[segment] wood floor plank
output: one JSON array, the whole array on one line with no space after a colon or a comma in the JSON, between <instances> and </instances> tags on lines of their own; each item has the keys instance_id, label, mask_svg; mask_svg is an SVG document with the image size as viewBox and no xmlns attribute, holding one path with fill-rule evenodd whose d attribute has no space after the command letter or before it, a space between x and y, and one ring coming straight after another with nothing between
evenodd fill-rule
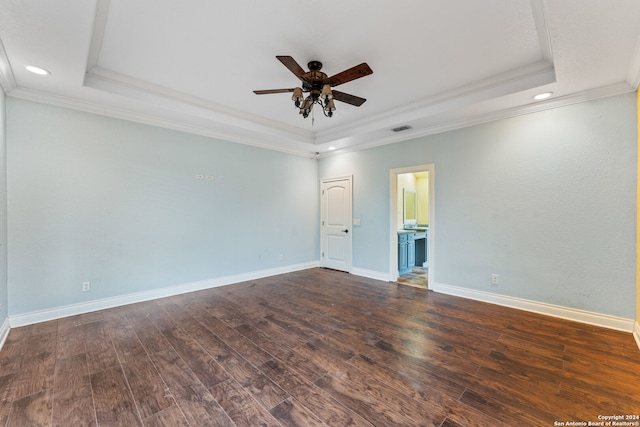
<instances>
[{"instance_id":1,"label":"wood floor plank","mask_svg":"<svg viewBox=\"0 0 640 427\"><path fill-rule=\"evenodd\" d=\"M189 424L184 415L177 405L175 405L151 416L143 420L145 427L189 427Z\"/></svg>"},{"instance_id":2,"label":"wood floor plank","mask_svg":"<svg viewBox=\"0 0 640 427\"><path fill-rule=\"evenodd\" d=\"M451 420L466 426L485 426L490 425L496 427L504 425L497 420L459 401L457 395L455 398L440 390L438 382L423 381L420 377L409 376L404 372L397 372L385 365L381 365L366 357L354 357L348 361L353 366L365 373L378 379L386 385L419 402L424 402L441 411Z\"/></svg>"},{"instance_id":3,"label":"wood floor plank","mask_svg":"<svg viewBox=\"0 0 640 427\"><path fill-rule=\"evenodd\" d=\"M270 412L283 426L290 427L302 426L309 427L314 427L327 426L321 420L294 399L293 398L289 398L273 408Z\"/></svg>"},{"instance_id":4,"label":"wood floor plank","mask_svg":"<svg viewBox=\"0 0 640 427\"><path fill-rule=\"evenodd\" d=\"M327 371L318 366L310 359L295 351L290 351L277 359L282 361L286 365L307 379L312 383L327 373Z\"/></svg>"},{"instance_id":5,"label":"wood floor plank","mask_svg":"<svg viewBox=\"0 0 640 427\"><path fill-rule=\"evenodd\" d=\"M315 311L311 310L303 304L291 298L290 295L278 295L278 297L273 299L259 298L259 304L264 307L272 313L280 316L303 327L320 334L324 334L339 327L346 325L338 319L333 319L329 317L322 311Z\"/></svg>"},{"instance_id":6,"label":"wood floor plank","mask_svg":"<svg viewBox=\"0 0 640 427\"><path fill-rule=\"evenodd\" d=\"M171 343L178 353L207 389L229 379L229 375L219 363L209 354L202 348L202 346L180 328L172 328L163 330L163 334L169 343Z\"/></svg>"},{"instance_id":7,"label":"wood floor plank","mask_svg":"<svg viewBox=\"0 0 640 427\"><path fill-rule=\"evenodd\" d=\"M14 398L19 398L28 396L52 388L53 382L56 358L54 352L45 352L33 355L29 355L23 359L19 369L15 377L13 378L12 391Z\"/></svg>"},{"instance_id":8,"label":"wood floor plank","mask_svg":"<svg viewBox=\"0 0 640 427\"><path fill-rule=\"evenodd\" d=\"M490 396L480 394L471 390L466 390L462 396L460 401L484 413L491 414L495 418L508 425L525 425L529 426L548 425L552 425L556 417L547 411L543 412L536 408L524 408L522 410L504 403Z\"/></svg>"},{"instance_id":9,"label":"wood floor plank","mask_svg":"<svg viewBox=\"0 0 640 427\"><path fill-rule=\"evenodd\" d=\"M10 411L12 402L14 398L12 391L13 381L15 374L9 374L0 376L0 426L6 425L7 420L9 416Z\"/></svg>"},{"instance_id":10,"label":"wood floor plank","mask_svg":"<svg viewBox=\"0 0 640 427\"><path fill-rule=\"evenodd\" d=\"M121 361L121 366L141 417L143 419L173 406L175 402L168 392L166 385L157 371L153 363L144 350L132 355Z\"/></svg>"},{"instance_id":11,"label":"wood floor plank","mask_svg":"<svg viewBox=\"0 0 640 427\"><path fill-rule=\"evenodd\" d=\"M80 426L97 426L96 414L93 403L93 399L91 386L88 375L86 383L77 383L74 387L60 389L54 388L54 395L52 421L52 425L57 427Z\"/></svg>"},{"instance_id":12,"label":"wood floor plank","mask_svg":"<svg viewBox=\"0 0 640 427\"><path fill-rule=\"evenodd\" d=\"M215 302L210 300L206 306L205 309L209 314L221 320L231 327L234 328L242 324L249 322L252 316L248 316L245 310L245 307L237 304L222 296L216 296Z\"/></svg>"},{"instance_id":13,"label":"wood floor plank","mask_svg":"<svg viewBox=\"0 0 640 427\"><path fill-rule=\"evenodd\" d=\"M131 326L127 324L124 324L108 329L108 334L111 339L119 360L128 360L145 351L137 335Z\"/></svg>"},{"instance_id":14,"label":"wood floor plank","mask_svg":"<svg viewBox=\"0 0 640 427\"><path fill-rule=\"evenodd\" d=\"M59 329L58 327L59 323L57 319L49 321L38 323L30 325L31 329L31 335L38 335L54 333L58 333Z\"/></svg>"},{"instance_id":15,"label":"wood floor plank","mask_svg":"<svg viewBox=\"0 0 640 427\"><path fill-rule=\"evenodd\" d=\"M70 327L65 329L60 333L57 348L57 357L64 358L72 356L76 354L83 354L87 351L86 346L87 328L81 324L76 326Z\"/></svg>"},{"instance_id":16,"label":"wood floor plank","mask_svg":"<svg viewBox=\"0 0 640 427\"><path fill-rule=\"evenodd\" d=\"M273 357L280 357L289 352L294 348L301 344L298 340L291 340L282 342L278 337L264 335L260 330L248 324L243 324L233 328L236 330L255 344L268 353Z\"/></svg>"},{"instance_id":17,"label":"wood floor plank","mask_svg":"<svg viewBox=\"0 0 640 427\"><path fill-rule=\"evenodd\" d=\"M59 359L56 361L54 374L53 387L56 391L60 391L79 388L90 385L88 365L86 354L76 354L76 355L66 358Z\"/></svg>"},{"instance_id":18,"label":"wood floor plank","mask_svg":"<svg viewBox=\"0 0 640 427\"><path fill-rule=\"evenodd\" d=\"M280 425L276 419L262 406L239 384L235 380L231 379L230 380L220 383L210 389L213 396L233 421L240 426L244 425L249 426L262 426L267 427Z\"/></svg>"},{"instance_id":19,"label":"wood floor plank","mask_svg":"<svg viewBox=\"0 0 640 427\"><path fill-rule=\"evenodd\" d=\"M53 331L54 332L50 332L38 334L33 333L30 337L26 339L26 345L29 349L29 353L33 354L37 354L45 352L52 353L56 351L58 340L57 332Z\"/></svg>"},{"instance_id":20,"label":"wood floor plank","mask_svg":"<svg viewBox=\"0 0 640 427\"><path fill-rule=\"evenodd\" d=\"M315 356L315 361L331 361L327 366L331 365L330 374L319 379L316 384L330 393L339 401L347 400L349 408L356 408L359 414L374 424L385 424L410 425L417 422L423 425L438 425L444 420L444 411L440 408L427 402L398 376L392 375L392 371L388 371L389 375L383 376L380 371L370 370L374 375L367 375L361 370L354 367L348 362L354 360L354 353L338 345L336 341L327 341L329 337L323 336L304 346L305 355ZM400 385L408 393L404 394L398 390ZM421 401L415 400L412 396L418 397Z\"/></svg>"},{"instance_id":21,"label":"wood floor plank","mask_svg":"<svg viewBox=\"0 0 640 427\"><path fill-rule=\"evenodd\" d=\"M152 312L160 309L153 302L149 302L144 305L136 304L132 312L127 315L127 319L147 353L151 353L165 350L169 344L153 320Z\"/></svg>"},{"instance_id":22,"label":"wood floor plank","mask_svg":"<svg viewBox=\"0 0 640 427\"><path fill-rule=\"evenodd\" d=\"M197 340L207 352L219 365L223 367L228 374L239 383L267 408L269 409L286 399L289 396L279 387L267 378L253 365L246 360L237 352L201 324L193 324L188 327L189 334Z\"/></svg>"},{"instance_id":23,"label":"wood floor plank","mask_svg":"<svg viewBox=\"0 0 640 427\"><path fill-rule=\"evenodd\" d=\"M116 351L110 339L104 334L100 334L87 339L87 350L86 355L90 373L93 374L112 368L119 366L119 363Z\"/></svg>"},{"instance_id":24,"label":"wood floor plank","mask_svg":"<svg viewBox=\"0 0 640 427\"><path fill-rule=\"evenodd\" d=\"M249 362L257 366L272 358L272 355L259 347L246 337L217 318L204 316L199 319L205 326L232 348L243 356Z\"/></svg>"},{"instance_id":25,"label":"wood floor plank","mask_svg":"<svg viewBox=\"0 0 640 427\"><path fill-rule=\"evenodd\" d=\"M354 350L358 354L349 360L349 364L359 364L363 366L362 362L372 365L379 365L408 378L416 379L419 383L429 384L431 388L437 387L438 393L457 399L466 388L468 383L464 380L465 376L459 371L450 372L451 364L444 369L441 364L435 365L426 363L422 360L409 357L400 357L396 354L382 349L376 346L378 342L348 330L349 336L341 331L335 331L325 336L330 342L334 340L344 343L352 343ZM360 338L354 340L354 336Z\"/></svg>"},{"instance_id":26,"label":"wood floor plank","mask_svg":"<svg viewBox=\"0 0 640 427\"><path fill-rule=\"evenodd\" d=\"M362 417L350 409L342 405L328 394L289 368L280 361L270 360L261 366L261 370L275 382L281 385L286 391L325 423L330 426L355 426L370 427L373 425Z\"/></svg>"},{"instance_id":27,"label":"wood floor plank","mask_svg":"<svg viewBox=\"0 0 640 427\"><path fill-rule=\"evenodd\" d=\"M52 392L50 388L39 392L13 401L10 417L7 424L10 426L50 426L52 417Z\"/></svg>"},{"instance_id":28,"label":"wood floor plank","mask_svg":"<svg viewBox=\"0 0 640 427\"><path fill-rule=\"evenodd\" d=\"M120 368L112 368L107 370L91 375L91 386L93 391L97 421L98 425L121 426L143 426L135 405L133 398L127 384L124 374Z\"/></svg>"},{"instance_id":29,"label":"wood floor plank","mask_svg":"<svg viewBox=\"0 0 640 427\"><path fill-rule=\"evenodd\" d=\"M235 426L233 422L191 370L175 351L167 351L154 353L150 355L171 393L190 425L197 426L219 426L230 427Z\"/></svg>"},{"instance_id":30,"label":"wood floor plank","mask_svg":"<svg viewBox=\"0 0 640 427\"><path fill-rule=\"evenodd\" d=\"M327 375L317 380L315 384L329 393L333 398L347 406L375 425L414 426L440 426L445 418L444 412L430 405L423 405L391 388L367 379L363 379L356 370L347 370L340 376Z\"/></svg>"}]
</instances>

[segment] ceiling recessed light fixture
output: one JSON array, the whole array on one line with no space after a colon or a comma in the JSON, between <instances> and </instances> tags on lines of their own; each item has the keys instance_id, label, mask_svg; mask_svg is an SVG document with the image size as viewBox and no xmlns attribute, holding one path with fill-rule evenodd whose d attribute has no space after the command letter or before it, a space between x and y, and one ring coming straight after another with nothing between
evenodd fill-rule
<instances>
[{"instance_id":1,"label":"ceiling recessed light fixture","mask_svg":"<svg viewBox=\"0 0 640 427\"><path fill-rule=\"evenodd\" d=\"M27 65L25 68L29 71L35 74L42 75L49 75L51 74L50 71L40 67L31 65Z\"/></svg>"},{"instance_id":2,"label":"ceiling recessed light fixture","mask_svg":"<svg viewBox=\"0 0 640 427\"><path fill-rule=\"evenodd\" d=\"M334 150L337 148L335 146L331 146L327 148L330 150Z\"/></svg>"},{"instance_id":3,"label":"ceiling recessed light fixture","mask_svg":"<svg viewBox=\"0 0 640 427\"><path fill-rule=\"evenodd\" d=\"M553 92L543 92L545 93L540 93L535 95L533 98L536 100L543 100L549 98L553 95Z\"/></svg>"}]
</instances>

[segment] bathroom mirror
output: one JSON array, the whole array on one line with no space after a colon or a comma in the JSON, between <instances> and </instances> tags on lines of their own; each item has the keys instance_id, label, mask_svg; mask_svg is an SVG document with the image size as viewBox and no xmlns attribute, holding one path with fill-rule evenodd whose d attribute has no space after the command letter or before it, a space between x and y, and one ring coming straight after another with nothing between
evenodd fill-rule
<instances>
[{"instance_id":1,"label":"bathroom mirror","mask_svg":"<svg viewBox=\"0 0 640 427\"><path fill-rule=\"evenodd\" d=\"M417 224L417 194L415 190L409 190L405 188L403 191L404 209L403 222L405 226L409 225L414 226Z\"/></svg>"}]
</instances>

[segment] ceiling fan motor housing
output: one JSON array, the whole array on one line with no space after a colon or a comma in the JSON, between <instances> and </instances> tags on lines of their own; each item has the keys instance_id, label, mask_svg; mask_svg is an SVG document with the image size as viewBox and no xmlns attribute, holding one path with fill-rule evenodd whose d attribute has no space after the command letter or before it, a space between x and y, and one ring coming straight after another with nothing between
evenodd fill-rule
<instances>
[{"instance_id":1,"label":"ceiling fan motor housing","mask_svg":"<svg viewBox=\"0 0 640 427\"><path fill-rule=\"evenodd\" d=\"M313 70L311 67L315 62L321 65L318 61L313 61L308 64L311 70L305 74L305 79L303 82L303 90L308 91L314 100L320 96L322 89L328 77L325 73L317 70Z\"/></svg>"}]
</instances>

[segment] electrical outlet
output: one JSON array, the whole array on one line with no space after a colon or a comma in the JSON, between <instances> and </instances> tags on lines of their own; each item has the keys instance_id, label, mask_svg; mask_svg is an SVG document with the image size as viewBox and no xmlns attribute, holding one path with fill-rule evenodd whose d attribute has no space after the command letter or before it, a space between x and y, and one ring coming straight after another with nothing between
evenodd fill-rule
<instances>
[{"instance_id":1,"label":"electrical outlet","mask_svg":"<svg viewBox=\"0 0 640 427\"><path fill-rule=\"evenodd\" d=\"M500 281L500 278L498 274L491 274L491 284L494 285L498 285Z\"/></svg>"},{"instance_id":2,"label":"electrical outlet","mask_svg":"<svg viewBox=\"0 0 640 427\"><path fill-rule=\"evenodd\" d=\"M82 290L83 292L87 292L90 291L91 286L90 282L87 281L82 283Z\"/></svg>"},{"instance_id":3,"label":"electrical outlet","mask_svg":"<svg viewBox=\"0 0 640 427\"><path fill-rule=\"evenodd\" d=\"M279 260L282 261L284 260L284 255L282 254L279 255Z\"/></svg>"}]
</instances>

